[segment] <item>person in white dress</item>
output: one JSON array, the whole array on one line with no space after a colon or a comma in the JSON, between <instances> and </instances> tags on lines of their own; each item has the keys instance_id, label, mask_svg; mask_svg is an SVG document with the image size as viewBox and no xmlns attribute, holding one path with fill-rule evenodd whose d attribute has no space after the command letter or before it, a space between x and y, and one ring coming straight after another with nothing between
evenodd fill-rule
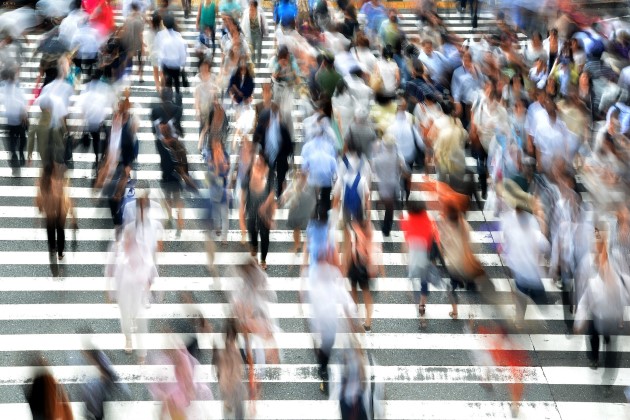
<instances>
[{"instance_id":1,"label":"person in white dress","mask_svg":"<svg viewBox=\"0 0 630 420\"><path fill-rule=\"evenodd\" d=\"M146 357L147 351L142 342L143 335L147 333L147 321L143 303L146 291L158 274L153 257L138 241L136 235L136 229L125 229L121 242L114 244L110 263L107 268L106 273L107 277L113 277L116 287L116 299L120 312L121 329L125 337L125 350L126 354L132 354L133 350L132 334L136 333L136 347L138 351L138 363L143 364Z\"/></svg>"}]
</instances>

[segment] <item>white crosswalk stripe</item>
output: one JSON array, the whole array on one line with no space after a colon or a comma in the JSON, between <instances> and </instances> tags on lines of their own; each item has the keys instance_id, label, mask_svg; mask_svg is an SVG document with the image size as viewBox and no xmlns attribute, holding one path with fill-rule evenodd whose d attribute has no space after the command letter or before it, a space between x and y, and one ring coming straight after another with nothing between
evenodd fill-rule
<instances>
[{"instance_id":1,"label":"white crosswalk stripe","mask_svg":"<svg viewBox=\"0 0 630 420\"><path fill-rule=\"evenodd\" d=\"M101 349L111 358L121 383L129 385L132 400L115 399L105 404L109 419L158 419L161 407L146 391L147 383L175 381L172 366L151 363L151 353L172 348L176 333L193 334L189 327L178 328L200 312L211 321L214 333L197 334L202 355L195 377L210 386L216 400L219 394L210 355L213 346L221 346L219 333L229 307L226 295L237 286L229 267L244 261L249 255L241 242L237 211L230 210L230 229L226 244L217 243L216 261L221 277L213 278L207 274L203 207L196 198L187 197L184 229L179 236L174 229L165 229L165 250L158 255L160 276L151 287L157 298L140 316L150 320L148 334L139 334L137 345L150 351L146 367L124 354L124 337L120 331L118 306L103 299L114 287L111 280L102 277L109 243L114 239L110 210L92 187L94 154L79 147L73 154L74 168L68 171L70 196L74 198L80 227L74 240L67 231L68 248L65 259L58 264L59 276L51 276L42 216L33 205L39 158L35 153L32 166L17 172L8 166L9 152L0 150L0 337L1 419L31 418L21 389L33 379L32 357L42 352L56 378L67 387L75 414L82 419L81 386L97 373L82 358L80 350ZM496 249L501 239L497 218L472 206L466 217L475 231L471 235L473 250L488 273L498 293L498 305L490 306L468 291L459 291L459 321L449 319L450 305L445 287L431 287L427 309L428 329L418 332L417 309L406 274L407 256L402 250L403 234L397 229L386 239L377 228L374 241L382 245L385 276L371 283L375 298L373 332L360 337L363 347L374 355L380 365L373 369L376 380L385 384L384 418L437 419L510 418L509 397L504 387L514 379L505 367L475 367L473 352L496 348L489 335L464 333L469 315L482 322L514 316L513 284ZM587 335L566 336L560 291L549 277L542 280L550 299L547 305L529 306L524 317L528 330L511 335L515 350L527 352L531 365L520 368L526 389L519 418L535 419L630 418L630 407L623 403L623 386L630 386L630 365L623 363L616 378L602 378L601 372L590 370L586 359ZM282 364L256 367L264 391L256 406L256 419L339 419L339 404L320 395L312 339L306 325L311 308L298 302L305 281L300 277L302 257L291 252L293 236L286 224L288 211L282 208L276 213L277 228L272 231L269 257L269 289L277 293L279 301L270 305L271 315L278 319L281 330L275 337L282 356ZM159 199L160 162L148 117L157 97L149 77L152 67L145 61L143 85L135 74L128 78L134 111L141 119L139 132L140 152L135 179L146 180L152 188L152 198ZM193 179L205 178L202 159L196 151L198 125L190 88L183 97L185 141ZM441 14L448 29L465 39L494 30L494 15L482 11L477 31L472 31L470 16L448 11ZM274 40L267 36L263 42L263 63L256 67L254 98L261 98L261 83L270 79L269 59L274 53ZM31 36L21 76L29 100L40 61L32 55L37 36ZM189 410L190 419L221 419L222 401L194 401ZM194 16L185 21L181 12L176 12L190 54L197 35ZM424 201L434 216L438 198L433 192L413 191L410 199ZM407 34L418 33L415 14L403 11L401 26ZM630 337L620 334L615 345L622 356L630 349ZM82 125L79 108L71 106L68 124L75 128ZM334 358L331 366L333 387L341 379L339 360ZM199 304L180 304L180 292L192 292ZM293 114L298 135L305 112L296 106ZM614 384L614 394L607 399L601 396L601 386ZM369 217L378 225L384 211L372 210ZM483 382L494 384L495 393L489 393L478 385ZM190 79L197 58L189 58L187 63ZM37 122L37 107L31 107L31 125ZM414 173L414 183L427 182L424 177ZM213 72L218 71L219 55L214 58ZM467 157L467 165L472 168L476 161ZM272 28L271 11L265 12ZM81 331L89 325L94 333ZM628 307L623 319L630 320Z\"/></svg>"}]
</instances>

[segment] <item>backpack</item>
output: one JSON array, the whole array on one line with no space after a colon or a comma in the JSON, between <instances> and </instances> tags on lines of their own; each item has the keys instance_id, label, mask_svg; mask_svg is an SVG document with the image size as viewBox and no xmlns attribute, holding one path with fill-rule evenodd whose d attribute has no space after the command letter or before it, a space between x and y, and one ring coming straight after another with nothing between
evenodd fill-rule
<instances>
[{"instance_id":1,"label":"backpack","mask_svg":"<svg viewBox=\"0 0 630 420\"><path fill-rule=\"evenodd\" d=\"M363 209L362 198L359 192L359 186L361 179L361 169L363 164L363 160L361 158L354 181L350 184L346 183L344 190L343 203L344 211L354 220L363 220ZM348 170L352 169L346 156L345 155L342 160Z\"/></svg>"}]
</instances>

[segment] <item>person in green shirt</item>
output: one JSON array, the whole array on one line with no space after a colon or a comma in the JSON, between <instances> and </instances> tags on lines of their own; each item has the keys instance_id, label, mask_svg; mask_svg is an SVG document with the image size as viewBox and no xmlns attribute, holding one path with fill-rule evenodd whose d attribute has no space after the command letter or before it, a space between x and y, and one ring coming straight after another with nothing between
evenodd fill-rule
<instances>
[{"instance_id":1,"label":"person in green shirt","mask_svg":"<svg viewBox=\"0 0 630 420\"><path fill-rule=\"evenodd\" d=\"M334 69L334 57L324 55L320 67L315 76L315 80L319 88L320 94L320 98L325 97L330 99L334 93L338 83L342 78L338 72Z\"/></svg>"},{"instance_id":2,"label":"person in green shirt","mask_svg":"<svg viewBox=\"0 0 630 420\"><path fill-rule=\"evenodd\" d=\"M205 35L207 27L209 29L213 52L215 48L216 17L218 10L215 0L200 0L199 5L196 23L196 28L200 33L200 37Z\"/></svg>"}]
</instances>

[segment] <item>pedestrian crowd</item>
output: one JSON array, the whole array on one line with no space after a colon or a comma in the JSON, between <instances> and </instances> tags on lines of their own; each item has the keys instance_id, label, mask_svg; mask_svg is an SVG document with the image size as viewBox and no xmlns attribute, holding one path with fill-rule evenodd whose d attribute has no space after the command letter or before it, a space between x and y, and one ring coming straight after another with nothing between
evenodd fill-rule
<instances>
[{"instance_id":1,"label":"pedestrian crowd","mask_svg":"<svg viewBox=\"0 0 630 420\"><path fill-rule=\"evenodd\" d=\"M621 19L604 20L576 9L571 2L496 2L494 9L463 0L458 8L462 17L468 2L476 28L480 12L495 14L490 28L465 40L447 28L433 0L419 0L413 19L377 0L361 2L313 0L276 0L271 19L257 0L201 0L195 13L190 2L182 1L185 19L177 18L177 4L74 0L42 37L36 51L41 60L32 93L20 84L29 81L22 46L31 34L5 32L0 53L1 92L10 162L17 174L23 166L41 165L36 205L45 218L51 266L64 259L66 217L71 216L73 230L82 225L68 192L74 148L91 146L94 154L93 191L109 205L115 234L105 272L116 292L105 297L119 306L126 351L144 365L147 359L173 365L175 381L151 385L152 396L164 402L163 418L185 418L192 400L213 398L209 389L193 378L199 363L214 363L225 415L236 419L255 414L255 401L264 391L262 365L282 363L282 353L274 338L281 330L270 309L277 297L269 291L267 274L284 261L268 260L271 239L283 207L304 286L299 298L308 310L322 392L329 395L330 359L338 348L342 367L338 398L343 419L364 419L378 408L370 375L372 360L358 339L374 329L372 291L377 277L385 277L390 260L382 248L402 230L404 258L418 310L419 329L423 332L432 316L430 290L447 290L451 319L472 318L467 331L493 334L495 351L479 356L480 364L508 366L516 384L522 382L519 360L505 356L514 345L508 333L528 330L529 309L554 303L551 292L560 292L567 334L587 334L591 368L604 367L605 392L610 393L619 363L616 342L630 298L630 55L630 27ZM150 289L159 278L160 251L165 248L163 219L180 236L186 233L188 203L202 205L209 273L218 280L227 273L239 280L231 285L222 339L212 343L213 355L206 361L201 337L214 329L201 312L195 312L193 332L157 355L146 352L147 308L164 298ZM496 322L477 327L473 313L459 313L459 290L477 294L486 307L505 308L472 233L479 214L496 222L497 250L509 270L514 312L504 312ZM161 170L160 189L138 179L140 156L148 151L136 135L144 122L151 127ZM99 419L116 377L104 353L96 351L87 356L101 371L97 403L85 405ZM241 241L251 258L226 269L218 257L236 227L230 224L231 215L238 220ZM39 391L63 406L69 398L49 374L42 374ZM157 97L146 106L131 99L131 85L153 83ZM198 128L184 127L183 118L191 96ZM48 414L30 399L32 410L42 410L39 418L72 418L67 409ZM511 386L512 410L516 416L524 387ZM201 177L189 168L199 155L204 169ZM114 8L121 6L124 22L116 26ZM191 26L197 31L193 44L183 37ZM68 116L75 107L81 111L80 123ZM181 301L195 307L193 295L181 295ZM147 66L153 81L144 80Z\"/></svg>"}]
</instances>

